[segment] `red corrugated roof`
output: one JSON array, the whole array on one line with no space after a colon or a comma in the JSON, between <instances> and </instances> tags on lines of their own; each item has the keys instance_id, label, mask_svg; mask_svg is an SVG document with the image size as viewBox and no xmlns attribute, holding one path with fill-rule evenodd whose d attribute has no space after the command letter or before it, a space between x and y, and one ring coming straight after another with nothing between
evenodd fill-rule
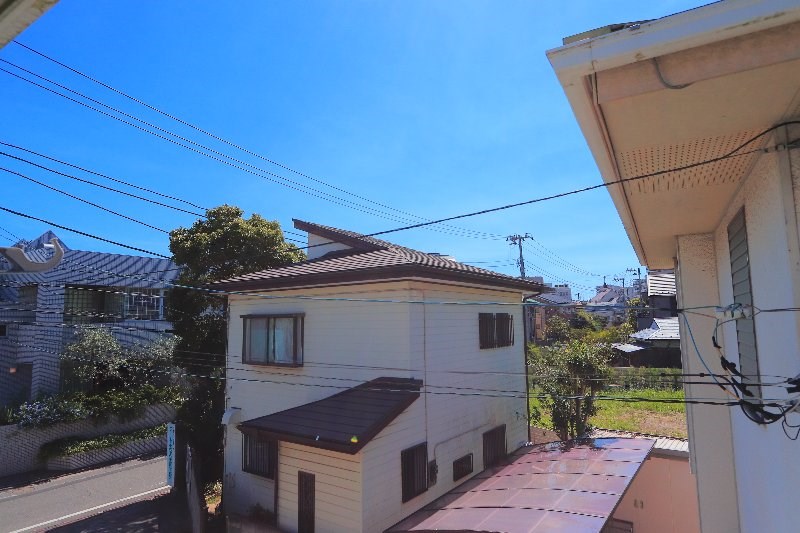
<instances>
[{"instance_id":1,"label":"red corrugated roof","mask_svg":"<svg viewBox=\"0 0 800 533\"><path fill-rule=\"evenodd\" d=\"M598 438L523 447L507 458L506 464L485 470L476 476L389 529L387 533L399 533L437 531L501 531L509 533L580 532L599 533L610 517L653 446L654 441L648 439Z\"/></svg>"}]
</instances>

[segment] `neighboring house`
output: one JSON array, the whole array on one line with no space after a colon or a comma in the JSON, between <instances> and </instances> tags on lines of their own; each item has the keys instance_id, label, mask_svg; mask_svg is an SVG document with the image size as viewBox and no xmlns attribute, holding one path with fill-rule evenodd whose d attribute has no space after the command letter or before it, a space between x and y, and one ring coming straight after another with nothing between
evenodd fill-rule
<instances>
[{"instance_id":1,"label":"neighboring house","mask_svg":"<svg viewBox=\"0 0 800 533\"><path fill-rule=\"evenodd\" d=\"M351 232L295 220L295 228L308 232L308 261L237 277L214 286L231 292L226 391L224 500L227 512L246 514L257 506L276 514L278 527L288 531L320 531L373 532L385 530L519 448L529 440L522 303L524 296L544 290L540 284L488 271Z\"/></svg>"},{"instance_id":2,"label":"neighboring house","mask_svg":"<svg viewBox=\"0 0 800 533\"><path fill-rule=\"evenodd\" d=\"M787 407L793 396L780 381L800 374L800 245L798 219L800 184L800 98L800 5L795 1L726 0L649 22L616 25L565 41L565 46L547 52L574 111L640 261L651 269L676 268L676 276L684 371L692 376L703 372L726 373L720 362L720 352L738 367L755 398L740 406L687 404L692 471L696 473L701 523L703 531L796 531L800 522L800 507L790 503L800 477L800 442L791 440L796 429L756 422L761 397ZM733 398L707 377L685 384L686 397L726 403ZM746 313L718 324L714 306L727 308L733 304L744 306ZM800 413L787 414L789 424L800 424Z\"/></svg>"},{"instance_id":3,"label":"neighboring house","mask_svg":"<svg viewBox=\"0 0 800 533\"><path fill-rule=\"evenodd\" d=\"M633 333L630 337L635 343L614 343L614 348L626 354L628 359L626 366L641 366L661 368L681 368L680 334L678 316L668 318L653 318L650 327Z\"/></svg>"},{"instance_id":4,"label":"neighboring house","mask_svg":"<svg viewBox=\"0 0 800 533\"><path fill-rule=\"evenodd\" d=\"M647 306L652 309L645 312L638 312L638 329L643 329L649 327L653 318L661 318L674 317L678 316L677 311L677 296L674 270L670 269L666 270L648 270L646 282L647 290L646 294L647 300Z\"/></svg>"},{"instance_id":5,"label":"neighboring house","mask_svg":"<svg viewBox=\"0 0 800 533\"><path fill-rule=\"evenodd\" d=\"M526 299L528 316L530 325L528 329L529 341L540 343L544 343L547 339L547 323L550 318L554 316L560 316L567 320L573 317L575 313L575 307L569 306L571 299L567 300L562 296L552 293L548 293L530 297Z\"/></svg>"},{"instance_id":6,"label":"neighboring house","mask_svg":"<svg viewBox=\"0 0 800 533\"><path fill-rule=\"evenodd\" d=\"M170 260L136 256L73 250L61 243L65 253L60 263L53 269L37 273L9 272L10 264L0 256L0 405L16 403L44 394L58 392L61 382L61 369L59 357L65 345L73 339L76 330L83 326L107 326L123 344L130 344L148 341L170 329L172 325L164 319L164 302L169 283L177 277L178 271ZM33 241L20 246L32 261L45 262L53 252L44 246L56 235L48 232Z\"/></svg>"},{"instance_id":7,"label":"neighboring house","mask_svg":"<svg viewBox=\"0 0 800 533\"><path fill-rule=\"evenodd\" d=\"M603 317L610 326L623 318L625 314L623 307L626 299L626 292L624 288L620 286L610 285L606 284L596 287L596 294L587 301L584 309L593 315Z\"/></svg>"}]
</instances>

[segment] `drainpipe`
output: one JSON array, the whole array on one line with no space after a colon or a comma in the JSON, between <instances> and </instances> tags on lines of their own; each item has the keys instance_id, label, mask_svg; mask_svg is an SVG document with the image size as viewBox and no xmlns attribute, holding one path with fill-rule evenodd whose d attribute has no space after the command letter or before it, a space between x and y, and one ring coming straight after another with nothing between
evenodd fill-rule
<instances>
[{"instance_id":1,"label":"drainpipe","mask_svg":"<svg viewBox=\"0 0 800 533\"><path fill-rule=\"evenodd\" d=\"M525 304L527 299L523 298L522 314L523 316L523 335L524 339L523 352L523 361L525 369L525 384L526 390L525 394L526 408L526 415L527 441L531 443L532 439L530 424L531 417L530 406L530 387L529 368L527 363L528 349L528 308Z\"/></svg>"}]
</instances>

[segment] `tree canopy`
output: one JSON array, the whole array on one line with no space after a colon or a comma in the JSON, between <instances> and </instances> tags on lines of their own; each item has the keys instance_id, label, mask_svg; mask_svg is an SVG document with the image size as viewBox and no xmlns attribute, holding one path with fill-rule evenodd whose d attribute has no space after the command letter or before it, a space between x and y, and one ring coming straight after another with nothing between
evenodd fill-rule
<instances>
[{"instance_id":1,"label":"tree canopy","mask_svg":"<svg viewBox=\"0 0 800 533\"><path fill-rule=\"evenodd\" d=\"M286 242L279 223L267 220L257 214L245 219L243 209L233 206L223 205L206 211L206 217L198 220L189 228L178 228L170 232L170 248L175 263L182 268L177 284L192 288L175 288L170 292L167 316L180 340L176 360L195 377L186 378L192 389L188 400L178 412L179 429L189 440L200 458L201 474L204 483L220 479L222 474L222 435L221 419L224 408L224 370L226 347L226 296L198 289L208 284L239 275L287 265L305 259L305 254L294 245Z\"/></svg>"},{"instance_id":2,"label":"tree canopy","mask_svg":"<svg viewBox=\"0 0 800 533\"><path fill-rule=\"evenodd\" d=\"M176 284L194 287L202 287L210 283L239 275L282 266L305 259L305 254L294 245L285 241L280 225L277 221L269 221L255 213L249 218L243 218L244 211L236 206L223 205L206 211L205 219L199 219L189 228L178 228L170 232L170 249L175 263L182 269ZM200 290L177 288L171 291L167 315L177 335L181 337L180 350L184 351L225 354L225 297ZM188 357L183 357L184 366L190 366Z\"/></svg>"}]
</instances>

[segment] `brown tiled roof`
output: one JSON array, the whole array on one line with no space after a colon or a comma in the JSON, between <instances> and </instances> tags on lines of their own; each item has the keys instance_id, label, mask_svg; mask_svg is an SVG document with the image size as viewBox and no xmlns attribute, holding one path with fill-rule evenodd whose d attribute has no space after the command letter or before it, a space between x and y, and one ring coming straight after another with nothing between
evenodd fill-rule
<instances>
[{"instance_id":1,"label":"brown tiled roof","mask_svg":"<svg viewBox=\"0 0 800 533\"><path fill-rule=\"evenodd\" d=\"M269 438L345 453L355 454L419 397L422 382L414 379L381 377L321 400L241 423L238 427L242 432L254 432Z\"/></svg>"},{"instance_id":2,"label":"brown tiled roof","mask_svg":"<svg viewBox=\"0 0 800 533\"><path fill-rule=\"evenodd\" d=\"M356 233L302 221L295 220L295 227L348 246L353 249L333 252L318 258L278 268L246 274L215 283L225 290L255 290L282 287L294 287L366 281L403 277L423 277L446 280L467 281L532 292L544 292L544 287L540 284L472 266L440 256L422 252Z\"/></svg>"}]
</instances>

